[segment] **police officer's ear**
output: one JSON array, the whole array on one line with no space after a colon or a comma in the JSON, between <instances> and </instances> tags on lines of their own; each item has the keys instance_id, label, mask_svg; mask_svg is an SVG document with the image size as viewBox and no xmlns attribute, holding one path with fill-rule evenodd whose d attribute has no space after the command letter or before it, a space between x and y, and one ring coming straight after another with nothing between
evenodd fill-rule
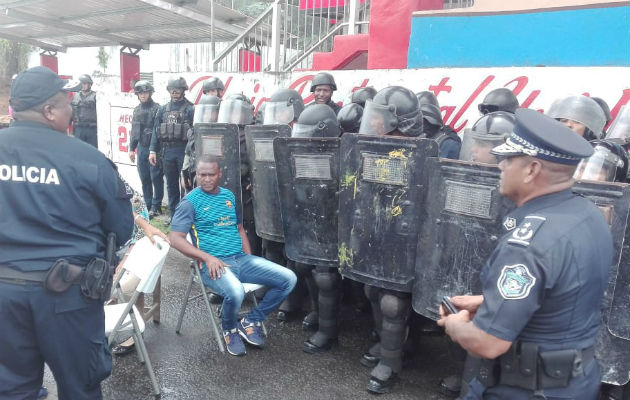
<instances>
[{"instance_id":1,"label":"police officer's ear","mask_svg":"<svg viewBox=\"0 0 630 400\"><path fill-rule=\"evenodd\" d=\"M523 175L523 183L528 184L534 182L541 173L543 169L543 165L541 161L533 157L524 157L523 165L522 169Z\"/></svg>"}]
</instances>

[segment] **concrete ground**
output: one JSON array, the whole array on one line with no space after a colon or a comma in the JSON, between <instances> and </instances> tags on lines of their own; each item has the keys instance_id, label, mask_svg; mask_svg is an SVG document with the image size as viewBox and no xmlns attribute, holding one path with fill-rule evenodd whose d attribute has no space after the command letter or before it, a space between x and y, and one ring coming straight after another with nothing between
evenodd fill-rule
<instances>
[{"instance_id":1,"label":"concrete ground","mask_svg":"<svg viewBox=\"0 0 630 400\"><path fill-rule=\"evenodd\" d=\"M267 323L268 335L265 350L249 348L246 357L235 357L221 353L211 332L206 309L202 301L189 303L180 334L174 332L189 272L188 260L172 249L166 261L162 277L161 324L148 322L144 337L162 392L162 399L245 399L249 398L272 399L372 399L376 397L365 390L370 370L360 365L359 359L371 344L369 337L371 318L368 314L355 315L352 305L342 306L340 346L325 354L309 355L301 350L302 342L310 336L301 330L301 322L279 323L273 313ZM438 392L438 380L454 371L448 355L446 338L442 337L424 337L418 350L401 374L401 378L392 393L379 396L386 399L417 399L437 400L448 399ZM133 354L114 358L113 373L103 384L104 398L114 400L151 399L152 388L145 368ZM47 370L44 383L51 392L47 399L57 400L55 384L51 374Z\"/></svg>"}]
</instances>

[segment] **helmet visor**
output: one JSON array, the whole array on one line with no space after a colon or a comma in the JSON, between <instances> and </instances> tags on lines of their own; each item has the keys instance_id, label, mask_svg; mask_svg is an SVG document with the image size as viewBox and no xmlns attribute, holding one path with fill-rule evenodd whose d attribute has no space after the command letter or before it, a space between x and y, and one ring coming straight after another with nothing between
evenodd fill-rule
<instances>
[{"instance_id":1,"label":"helmet visor","mask_svg":"<svg viewBox=\"0 0 630 400\"><path fill-rule=\"evenodd\" d=\"M546 114L555 119L568 119L582 124L592 131L597 138L601 137L603 129L606 123L605 116L600 106L593 100L585 96L571 96L571 97L555 100L549 109Z\"/></svg>"},{"instance_id":2,"label":"helmet visor","mask_svg":"<svg viewBox=\"0 0 630 400\"><path fill-rule=\"evenodd\" d=\"M394 105L386 106L377 104L372 101L368 100L365 105L360 127L358 132L361 134L376 135L385 135L397 128L398 122L395 111L396 109Z\"/></svg>"},{"instance_id":3,"label":"helmet visor","mask_svg":"<svg viewBox=\"0 0 630 400\"><path fill-rule=\"evenodd\" d=\"M319 130L317 125L313 125L301 124L297 123L293 125L291 137L305 137L309 138L323 136L317 133L318 129Z\"/></svg>"},{"instance_id":4,"label":"helmet visor","mask_svg":"<svg viewBox=\"0 0 630 400\"><path fill-rule=\"evenodd\" d=\"M578 180L606 181L611 182L615 180L617 169L623 167L623 160L607 148L602 146L596 146L593 155L587 159L582 160L578 166L574 174L574 178Z\"/></svg>"},{"instance_id":5,"label":"helmet visor","mask_svg":"<svg viewBox=\"0 0 630 400\"><path fill-rule=\"evenodd\" d=\"M607 139L618 139L624 145L630 142L630 106L625 104L621 109L616 118L608 130Z\"/></svg>"},{"instance_id":6,"label":"helmet visor","mask_svg":"<svg viewBox=\"0 0 630 400\"><path fill-rule=\"evenodd\" d=\"M219 105L215 104L199 104L195 106L194 117L193 124L201 123L212 123L217 122L219 110Z\"/></svg>"},{"instance_id":7,"label":"helmet visor","mask_svg":"<svg viewBox=\"0 0 630 400\"><path fill-rule=\"evenodd\" d=\"M470 129L466 129L463 134L459 160L488 164L498 164L499 161L495 155L490 152L493 148L502 144L505 142L505 137L500 135L482 135L475 132Z\"/></svg>"},{"instance_id":8,"label":"helmet visor","mask_svg":"<svg viewBox=\"0 0 630 400\"><path fill-rule=\"evenodd\" d=\"M253 119L253 107L249 104L242 101L223 101L220 106L218 118L217 122L222 123L229 123L241 125L247 125L252 123Z\"/></svg>"},{"instance_id":9,"label":"helmet visor","mask_svg":"<svg viewBox=\"0 0 630 400\"><path fill-rule=\"evenodd\" d=\"M289 105L285 102L268 102L265 108L263 124L265 125L282 124L288 124L294 120L294 107L291 105Z\"/></svg>"}]
</instances>

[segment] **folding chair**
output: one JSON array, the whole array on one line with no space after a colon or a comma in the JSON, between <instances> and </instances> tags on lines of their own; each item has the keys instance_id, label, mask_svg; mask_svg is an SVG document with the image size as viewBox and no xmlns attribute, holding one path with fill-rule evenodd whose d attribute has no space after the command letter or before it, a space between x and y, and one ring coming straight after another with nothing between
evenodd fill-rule
<instances>
[{"instance_id":1,"label":"folding chair","mask_svg":"<svg viewBox=\"0 0 630 400\"><path fill-rule=\"evenodd\" d=\"M221 330L219 330L221 310L221 305L216 305L214 310L209 300L208 294L213 293L217 294L203 284L197 262L191 259L190 265L190 271L188 283L180 311L176 328L176 333L179 334L188 302L202 297L208 310L210 322L213 332L221 353L225 353L225 348L223 336ZM257 284L243 283L246 298L250 298L249 299L255 308L258 303L254 292L264 286ZM199 283L200 294L190 298L190 294L195 281ZM263 322L262 326L264 334L268 334L266 328ZM241 309L240 317L244 316Z\"/></svg>"},{"instance_id":2,"label":"folding chair","mask_svg":"<svg viewBox=\"0 0 630 400\"><path fill-rule=\"evenodd\" d=\"M152 293L160 276L165 259L170 247L168 243L158 237L155 237L156 242L154 246L146 236L137 242L130 253L115 281L114 292L119 304L105 305L105 333L108 337L110 346L117 334L131 333L135 342L140 362L145 364L154 389L155 396L160 396L160 389L155 376L142 335L146 326L142 315L134 305L139 295L143 293ZM126 269L138 277L140 281L134 293L129 300L125 301L119 284L120 278Z\"/></svg>"}]
</instances>

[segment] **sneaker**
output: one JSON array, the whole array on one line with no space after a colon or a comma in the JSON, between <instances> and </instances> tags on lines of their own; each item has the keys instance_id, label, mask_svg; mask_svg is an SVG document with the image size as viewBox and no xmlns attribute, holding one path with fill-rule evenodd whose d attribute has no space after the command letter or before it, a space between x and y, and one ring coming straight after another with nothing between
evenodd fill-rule
<instances>
[{"instance_id":1,"label":"sneaker","mask_svg":"<svg viewBox=\"0 0 630 400\"><path fill-rule=\"evenodd\" d=\"M238 329L239 333L246 342L253 346L260 348L264 348L264 337L261 322L250 322L243 318L238 325Z\"/></svg>"},{"instance_id":2,"label":"sneaker","mask_svg":"<svg viewBox=\"0 0 630 400\"><path fill-rule=\"evenodd\" d=\"M235 328L229 331L224 331L223 336L224 334L224 338L226 345L227 350L231 355L238 356L242 356L246 354L245 346L240 336L239 335L239 331ZM240 323L239 326L240 329Z\"/></svg>"}]
</instances>

